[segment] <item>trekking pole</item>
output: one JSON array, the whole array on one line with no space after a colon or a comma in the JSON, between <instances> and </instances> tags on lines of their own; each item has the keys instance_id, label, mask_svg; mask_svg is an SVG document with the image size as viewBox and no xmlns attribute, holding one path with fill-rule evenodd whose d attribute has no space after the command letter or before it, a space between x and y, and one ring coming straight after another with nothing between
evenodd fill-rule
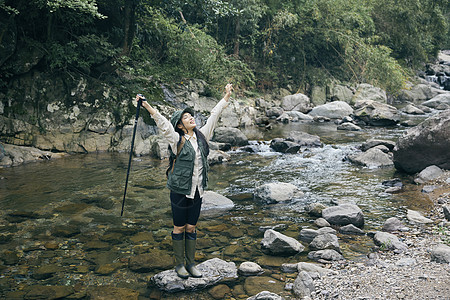
<instances>
[{"instance_id":1,"label":"trekking pole","mask_svg":"<svg viewBox=\"0 0 450 300\"><path fill-rule=\"evenodd\" d=\"M139 94L137 94L143 98L138 99L136 114L134 125L132 140L129 158L128 167L126 178L125 186L122 204L121 215L122 217L123 215L124 207L126 194L127 190L128 181L130 170L133 152L135 136L137 127L137 123L138 121L140 108L142 104L142 101L146 99L143 95Z\"/></svg>"}]
</instances>

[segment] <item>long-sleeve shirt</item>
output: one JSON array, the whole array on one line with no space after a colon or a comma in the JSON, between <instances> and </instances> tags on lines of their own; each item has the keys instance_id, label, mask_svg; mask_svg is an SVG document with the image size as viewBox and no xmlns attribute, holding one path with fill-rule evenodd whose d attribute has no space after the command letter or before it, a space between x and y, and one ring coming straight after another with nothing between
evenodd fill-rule
<instances>
[{"instance_id":1,"label":"long-sleeve shirt","mask_svg":"<svg viewBox=\"0 0 450 300\"><path fill-rule=\"evenodd\" d=\"M201 197L203 197L202 177L203 166L201 162L201 154L198 146L196 133L192 135L194 136L184 135L186 142L190 142L196 153L196 157L194 163L194 168L192 178L192 186L190 194L187 198L194 198L197 188ZM171 147L172 151L176 151L178 142L180 139L180 134L176 132L171 123L157 111L152 116L156 123L160 131ZM223 99L216 104L216 105L212 110L209 118L204 126L198 130L205 136L206 140L209 141L212 137L219 118L223 110L228 106L228 102Z\"/></svg>"}]
</instances>

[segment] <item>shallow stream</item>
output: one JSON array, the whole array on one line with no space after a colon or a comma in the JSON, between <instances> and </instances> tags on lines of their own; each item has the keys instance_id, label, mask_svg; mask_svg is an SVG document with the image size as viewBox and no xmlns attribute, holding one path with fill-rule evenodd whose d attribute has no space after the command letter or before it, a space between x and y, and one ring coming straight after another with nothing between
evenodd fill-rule
<instances>
[{"instance_id":1,"label":"shallow stream","mask_svg":"<svg viewBox=\"0 0 450 300\"><path fill-rule=\"evenodd\" d=\"M162 270L171 267L171 261L147 273L136 273L127 268L128 259L134 255L156 251L171 253L170 235L172 223L165 174L167 162L147 157L133 158L127 194L124 217L120 217L121 204L129 154L101 153L99 154L73 155L60 159L0 170L0 250L4 263L0 268L0 288L3 292L24 290L33 285L64 285L77 286L81 294L85 286L108 284L136 290L146 297L159 293L147 283L150 277ZM273 257L264 254L259 247L263 234L259 227L281 225L279 231L297 239L301 228L314 228L313 220L304 210L308 203L320 202L328 206L342 202L353 202L361 208L365 216L365 231L378 230L387 218L394 216L404 219L407 207L425 212L432 204L412 183L411 177L396 173L394 168L370 169L355 165L345 160L346 155L354 153L359 145L370 138L396 140L403 132L403 128L366 128L361 132L338 131L333 123L292 123L288 125L276 125L270 132L255 127L243 130L251 141L252 153L237 148L230 151L231 161L211 167L209 189L234 200L235 208L222 216L212 218L200 217L198 261L216 257L239 264L244 261L255 261L267 270L266 274L276 279L281 263L307 261L306 252L292 257ZM304 197L288 204L268 205L253 199L253 192L256 185L275 181L293 183L305 193ZM320 136L324 147L304 149L298 154L282 154L271 151L268 141L276 137L285 137L293 130L306 132ZM338 235L345 259L362 260L374 245L368 236L352 236ZM382 181L400 177L406 186L404 194L385 194ZM36 270L46 265L54 265L61 267L43 278L36 276ZM244 290L244 279L228 284L235 290ZM112 266L112 272L101 274L97 268L105 265ZM198 299L211 299L205 290ZM165 300L177 295L158 295Z\"/></svg>"}]
</instances>

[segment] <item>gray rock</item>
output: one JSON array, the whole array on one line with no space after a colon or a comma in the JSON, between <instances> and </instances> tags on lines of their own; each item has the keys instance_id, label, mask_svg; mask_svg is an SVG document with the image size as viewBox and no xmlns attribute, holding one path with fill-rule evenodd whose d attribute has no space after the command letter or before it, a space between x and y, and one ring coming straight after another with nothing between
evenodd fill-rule
<instances>
[{"instance_id":1,"label":"gray rock","mask_svg":"<svg viewBox=\"0 0 450 300\"><path fill-rule=\"evenodd\" d=\"M442 169L450 169L450 143L450 109L429 118L415 127L408 129L406 133L398 139L396 146L393 151L393 158L395 167L406 172L411 174L419 172L431 165L435 165Z\"/></svg>"},{"instance_id":2,"label":"gray rock","mask_svg":"<svg viewBox=\"0 0 450 300\"><path fill-rule=\"evenodd\" d=\"M386 220L382 228L382 231L386 232L403 231L404 231L405 227L405 226L399 219L395 217L391 217Z\"/></svg>"},{"instance_id":3,"label":"gray rock","mask_svg":"<svg viewBox=\"0 0 450 300\"><path fill-rule=\"evenodd\" d=\"M376 232L376 233L373 238L376 245L378 246L383 250L398 250L403 251L407 250L407 245L402 242L395 235L385 232Z\"/></svg>"},{"instance_id":4,"label":"gray rock","mask_svg":"<svg viewBox=\"0 0 450 300\"><path fill-rule=\"evenodd\" d=\"M316 135L312 135L305 132L295 131L290 131L289 134L288 138L285 140L290 141L291 141L303 147L322 147L323 145L320 140L320 137Z\"/></svg>"},{"instance_id":5,"label":"gray rock","mask_svg":"<svg viewBox=\"0 0 450 300\"><path fill-rule=\"evenodd\" d=\"M377 126L389 126L397 124L400 120L400 116L396 108L387 104L381 103L375 101L369 100L360 100L355 103L355 109L354 113L355 117L361 120L370 125Z\"/></svg>"},{"instance_id":6,"label":"gray rock","mask_svg":"<svg viewBox=\"0 0 450 300\"><path fill-rule=\"evenodd\" d=\"M291 119L291 121L296 122L301 120L306 121L312 121L313 119L314 118L310 116L301 112L297 111L287 111L286 113Z\"/></svg>"},{"instance_id":7,"label":"gray rock","mask_svg":"<svg viewBox=\"0 0 450 300\"><path fill-rule=\"evenodd\" d=\"M434 248L431 252L431 260L440 263L450 264L450 247L446 245L442 244L439 244L438 246Z\"/></svg>"},{"instance_id":8,"label":"gray rock","mask_svg":"<svg viewBox=\"0 0 450 300\"><path fill-rule=\"evenodd\" d=\"M441 170L438 166L432 165L427 167L418 174L414 181L419 184L434 180L441 176L444 173L442 169Z\"/></svg>"},{"instance_id":9,"label":"gray rock","mask_svg":"<svg viewBox=\"0 0 450 300\"><path fill-rule=\"evenodd\" d=\"M343 101L347 103L351 104L353 96L353 93L351 89L350 89L346 86L337 84L332 87L330 97L332 101Z\"/></svg>"},{"instance_id":10,"label":"gray rock","mask_svg":"<svg viewBox=\"0 0 450 300\"><path fill-rule=\"evenodd\" d=\"M299 242L293 238L287 236L273 230L269 230L265 231L263 240L261 242L262 249L265 250L271 254L276 255L293 255L299 253L303 251L305 247Z\"/></svg>"},{"instance_id":11,"label":"gray rock","mask_svg":"<svg viewBox=\"0 0 450 300\"><path fill-rule=\"evenodd\" d=\"M388 193L393 193L391 194L397 193L401 191L402 191L402 187L396 186L394 187L390 187L388 188L383 192Z\"/></svg>"},{"instance_id":12,"label":"gray rock","mask_svg":"<svg viewBox=\"0 0 450 300\"><path fill-rule=\"evenodd\" d=\"M266 116L270 118L274 118L275 119L281 116L283 113L284 112L282 108L280 107L271 107L267 109L266 110Z\"/></svg>"},{"instance_id":13,"label":"gray rock","mask_svg":"<svg viewBox=\"0 0 450 300\"><path fill-rule=\"evenodd\" d=\"M390 155L376 148L371 148L365 152L358 154L348 156L349 160L354 163L365 166L369 168L375 168L390 167L394 166L393 160L392 160Z\"/></svg>"},{"instance_id":14,"label":"gray rock","mask_svg":"<svg viewBox=\"0 0 450 300\"><path fill-rule=\"evenodd\" d=\"M303 299L305 297L309 297L311 294L315 289L315 287L314 282L312 278L307 272L303 271L301 271L294 282L293 289L294 294L299 297Z\"/></svg>"},{"instance_id":15,"label":"gray rock","mask_svg":"<svg viewBox=\"0 0 450 300\"><path fill-rule=\"evenodd\" d=\"M446 219L450 221L450 204L447 204L443 205L443 212Z\"/></svg>"},{"instance_id":16,"label":"gray rock","mask_svg":"<svg viewBox=\"0 0 450 300\"><path fill-rule=\"evenodd\" d=\"M332 261L336 261L345 260L345 258L338 252L334 250L330 249L326 249L324 250L312 251L308 253L308 259L309 259L322 263L329 263Z\"/></svg>"},{"instance_id":17,"label":"gray rock","mask_svg":"<svg viewBox=\"0 0 450 300\"><path fill-rule=\"evenodd\" d=\"M343 226L339 228L339 232L343 234L350 234L361 235L365 235L365 232L359 228L353 225L353 224L350 224Z\"/></svg>"},{"instance_id":18,"label":"gray rock","mask_svg":"<svg viewBox=\"0 0 450 300\"><path fill-rule=\"evenodd\" d=\"M231 160L231 155L230 155L223 151L219 150L211 150L208 156L208 161L209 165L222 164L220 163L226 162Z\"/></svg>"},{"instance_id":19,"label":"gray rock","mask_svg":"<svg viewBox=\"0 0 450 300\"><path fill-rule=\"evenodd\" d=\"M313 239L319 234L317 230L307 228L300 230L299 238L300 240L308 243L312 242Z\"/></svg>"},{"instance_id":20,"label":"gray rock","mask_svg":"<svg viewBox=\"0 0 450 300\"><path fill-rule=\"evenodd\" d=\"M412 104L408 104L408 105L402 108L401 111L407 114L420 115L426 114L425 113L425 112L414 105Z\"/></svg>"},{"instance_id":21,"label":"gray rock","mask_svg":"<svg viewBox=\"0 0 450 300\"><path fill-rule=\"evenodd\" d=\"M226 197L212 191L205 191L202 202L201 212L203 216L208 216L208 217L221 215L225 213L234 208L234 204L233 201Z\"/></svg>"},{"instance_id":22,"label":"gray rock","mask_svg":"<svg viewBox=\"0 0 450 300\"><path fill-rule=\"evenodd\" d=\"M310 250L317 250L332 249L337 251L340 252L340 248L337 236L333 234L327 233L324 234L320 234L315 237L309 245Z\"/></svg>"},{"instance_id":23,"label":"gray rock","mask_svg":"<svg viewBox=\"0 0 450 300\"><path fill-rule=\"evenodd\" d=\"M221 143L227 143L232 145L233 146L243 146L248 145L248 139L240 130L236 128L224 127L219 127L215 129L213 138L212 139L213 141Z\"/></svg>"},{"instance_id":24,"label":"gray rock","mask_svg":"<svg viewBox=\"0 0 450 300\"><path fill-rule=\"evenodd\" d=\"M330 225L328 221L327 221L323 218L319 218L314 221L314 224L320 228L325 227L329 227Z\"/></svg>"},{"instance_id":25,"label":"gray rock","mask_svg":"<svg viewBox=\"0 0 450 300\"><path fill-rule=\"evenodd\" d=\"M353 103L356 103L357 101L364 100L369 100L376 101L382 103L386 103L387 99L386 92L380 88L372 86L372 85L364 83L358 85L355 93L352 99Z\"/></svg>"},{"instance_id":26,"label":"gray rock","mask_svg":"<svg viewBox=\"0 0 450 300\"><path fill-rule=\"evenodd\" d=\"M307 271L312 278L317 278L328 274L332 274L336 273L336 272L330 269L326 269L315 263L299 262L297 265L298 272Z\"/></svg>"},{"instance_id":27,"label":"gray rock","mask_svg":"<svg viewBox=\"0 0 450 300\"><path fill-rule=\"evenodd\" d=\"M284 300L284 298L274 293L267 291L263 291L254 296L247 298L247 300Z\"/></svg>"},{"instance_id":28,"label":"gray rock","mask_svg":"<svg viewBox=\"0 0 450 300\"><path fill-rule=\"evenodd\" d=\"M238 269L239 274L245 276L253 276L260 275L264 273L264 271L261 266L260 267L257 263L251 262L242 262Z\"/></svg>"},{"instance_id":29,"label":"gray rock","mask_svg":"<svg viewBox=\"0 0 450 300\"><path fill-rule=\"evenodd\" d=\"M434 222L430 219L423 216L420 212L412 210L408 210L407 212L407 216L408 220L415 223L426 224L432 223Z\"/></svg>"},{"instance_id":30,"label":"gray rock","mask_svg":"<svg viewBox=\"0 0 450 300\"><path fill-rule=\"evenodd\" d=\"M338 131L339 130L356 131L361 131L362 129L362 128L354 124L349 122L345 122L337 126Z\"/></svg>"},{"instance_id":31,"label":"gray rock","mask_svg":"<svg viewBox=\"0 0 450 300\"><path fill-rule=\"evenodd\" d=\"M290 95L283 97L281 103L282 101L281 107L286 111L299 111L303 113L306 113L310 111L312 107L312 105L308 96L304 95L305 94L297 93L299 94Z\"/></svg>"},{"instance_id":32,"label":"gray rock","mask_svg":"<svg viewBox=\"0 0 450 300\"><path fill-rule=\"evenodd\" d=\"M417 84L408 89L405 89L401 90L398 96L398 99L404 102L419 102L430 99L437 95L438 93L431 88L429 84Z\"/></svg>"},{"instance_id":33,"label":"gray rock","mask_svg":"<svg viewBox=\"0 0 450 300\"><path fill-rule=\"evenodd\" d=\"M309 114L310 116L315 117L325 117L331 119L341 119L352 114L353 114L353 109L348 103L341 101L333 101L335 102L331 102L318 106L314 107Z\"/></svg>"},{"instance_id":34,"label":"gray rock","mask_svg":"<svg viewBox=\"0 0 450 300\"><path fill-rule=\"evenodd\" d=\"M260 199L269 204L282 202L289 201L295 198L304 196L302 192L294 185L287 183L267 183L256 187L254 194L254 198Z\"/></svg>"},{"instance_id":35,"label":"gray rock","mask_svg":"<svg viewBox=\"0 0 450 300\"><path fill-rule=\"evenodd\" d=\"M413 258L409 258L407 257L399 260L394 264L397 266L403 267L406 266L413 266L415 265L417 261Z\"/></svg>"},{"instance_id":36,"label":"gray rock","mask_svg":"<svg viewBox=\"0 0 450 300\"><path fill-rule=\"evenodd\" d=\"M391 151L393 150L395 146L395 142L386 140L374 139L370 139L361 145L361 149L362 151L366 151L377 146L381 145L385 146Z\"/></svg>"},{"instance_id":37,"label":"gray rock","mask_svg":"<svg viewBox=\"0 0 450 300\"><path fill-rule=\"evenodd\" d=\"M331 224L343 226L345 225L352 224L358 227L362 228L364 225L364 216L361 210L358 206L353 204L346 203L336 206L327 208L322 211L322 217L328 221Z\"/></svg>"},{"instance_id":38,"label":"gray rock","mask_svg":"<svg viewBox=\"0 0 450 300\"><path fill-rule=\"evenodd\" d=\"M444 94L440 94L427 101L422 103L422 105L427 107L436 109L438 108L445 107L450 108L450 93L446 93Z\"/></svg>"},{"instance_id":39,"label":"gray rock","mask_svg":"<svg viewBox=\"0 0 450 300\"><path fill-rule=\"evenodd\" d=\"M307 211L309 215L313 216L318 217L322 216L322 212L326 207L324 204L315 202L317 203L312 203L306 206L305 210Z\"/></svg>"},{"instance_id":40,"label":"gray rock","mask_svg":"<svg viewBox=\"0 0 450 300\"><path fill-rule=\"evenodd\" d=\"M213 258L197 265L197 267L204 276L200 278L189 277L188 279L182 279L178 277L174 269L164 271L159 273L152 277L152 282L160 289L167 292L188 291L196 290L208 287L213 285L225 278L232 279L238 278L236 265L232 262L227 262L218 258Z\"/></svg>"},{"instance_id":41,"label":"gray rock","mask_svg":"<svg viewBox=\"0 0 450 300\"><path fill-rule=\"evenodd\" d=\"M426 193L431 193L435 190L440 188L440 186L436 185L426 185L425 187L424 185L421 191L421 192Z\"/></svg>"},{"instance_id":42,"label":"gray rock","mask_svg":"<svg viewBox=\"0 0 450 300\"><path fill-rule=\"evenodd\" d=\"M276 138L272 140L271 139L270 147L276 151L276 152L287 153L292 153L290 154L296 153L300 150L301 146L298 144L294 142L290 141L280 138Z\"/></svg>"}]
</instances>

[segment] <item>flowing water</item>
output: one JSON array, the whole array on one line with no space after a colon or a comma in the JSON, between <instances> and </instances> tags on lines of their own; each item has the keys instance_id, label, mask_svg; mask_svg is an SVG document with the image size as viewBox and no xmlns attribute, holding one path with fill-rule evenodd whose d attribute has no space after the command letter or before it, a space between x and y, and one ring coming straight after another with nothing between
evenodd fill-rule
<instances>
[{"instance_id":1,"label":"flowing water","mask_svg":"<svg viewBox=\"0 0 450 300\"><path fill-rule=\"evenodd\" d=\"M120 217L121 204L129 154L101 153L99 154L73 155L60 159L0 170L0 258L5 262L0 267L0 289L5 292L26 290L26 287L39 284L81 286L108 284L138 290L143 296L158 292L146 283L150 277L165 268L170 268L172 262L146 273L137 273L128 269L127 260L137 254L157 252L171 253L170 235L172 224L165 174L167 162L147 157L138 157L133 159L126 200L124 217ZM394 168L371 169L351 164L344 157L355 152L360 144L370 138L396 140L403 132L401 128L367 128L361 132L336 131L336 125L329 123L293 123L288 125L277 125L270 132L255 127L243 130L251 141L251 152L233 148L229 162L211 167L209 189L234 200L235 208L222 216L211 218L201 216L199 226L199 244L198 259L202 261L215 257L235 262L252 261L259 263L270 273L277 274L282 263L308 260L305 253L290 257L274 257L264 254L259 247L264 232L259 227L279 225L279 232L298 239L301 228L314 228L313 219L304 212L308 203L319 202L329 206L335 203L350 202L357 204L365 214L365 232L379 230L386 219L393 216L404 218L407 208L426 211L432 203L411 183L411 178L397 173ZM270 182L285 182L294 184L306 195L287 204L267 205L253 199L253 192L256 185ZM287 136L292 130L303 131L320 136L324 147L303 149L299 154L282 154L271 151L269 144L271 138ZM360 260L369 252L374 243L366 236L339 236L342 252L347 259ZM399 176L406 185L405 192L400 194L385 194L382 182ZM41 278L35 275L36 270L46 265L56 265L63 268ZM97 268L102 265L114 266L112 271L102 274ZM234 288L245 283L237 280ZM170 295L158 295L163 298L177 297ZM201 299L209 299L205 291Z\"/></svg>"}]
</instances>

